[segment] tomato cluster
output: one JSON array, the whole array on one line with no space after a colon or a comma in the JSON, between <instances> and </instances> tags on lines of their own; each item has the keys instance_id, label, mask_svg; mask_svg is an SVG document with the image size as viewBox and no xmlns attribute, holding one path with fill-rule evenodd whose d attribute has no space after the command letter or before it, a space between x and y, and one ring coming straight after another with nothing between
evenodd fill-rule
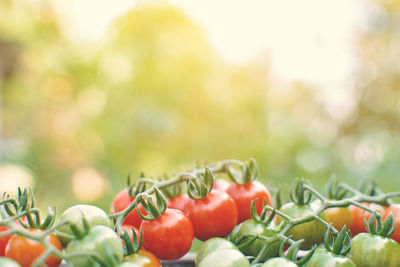
<instances>
[{"instance_id":1,"label":"tomato cluster","mask_svg":"<svg viewBox=\"0 0 400 267\"><path fill-rule=\"evenodd\" d=\"M289 201L282 205L278 197L273 205L270 190L256 179L258 173L254 160L243 164L236 161L227 161L204 168L182 173L171 179L157 181L142 177L116 194L110 206L110 214L93 205L79 204L66 209L56 221L54 209L50 209L47 217L42 219L33 199L26 190L14 199L4 195L0 207L0 266L59 266L63 260L68 265L79 267L99 266L122 267L160 267L162 261L177 260L189 252L195 239L202 241L195 260L196 267L265 266L400 266L400 205L391 203L390 198L400 194L369 193L361 192L339 182L329 185L329 194L324 196L303 179L295 179L289 193ZM231 180L214 178L214 173L226 173ZM240 173L236 171L229 164L239 164ZM305 254L300 249L310 251ZM178 186L180 190L171 190Z\"/></svg>"}]
</instances>

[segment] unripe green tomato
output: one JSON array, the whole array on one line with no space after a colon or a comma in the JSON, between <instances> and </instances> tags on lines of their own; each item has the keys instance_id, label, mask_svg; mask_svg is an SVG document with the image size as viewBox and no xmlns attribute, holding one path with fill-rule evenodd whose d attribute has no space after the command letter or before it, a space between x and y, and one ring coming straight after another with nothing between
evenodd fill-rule
<instances>
[{"instance_id":1,"label":"unripe green tomato","mask_svg":"<svg viewBox=\"0 0 400 267\"><path fill-rule=\"evenodd\" d=\"M298 265L291 261L285 258L278 257L280 258L273 258L265 262L261 267L298 267Z\"/></svg>"},{"instance_id":2,"label":"unripe green tomato","mask_svg":"<svg viewBox=\"0 0 400 267\"><path fill-rule=\"evenodd\" d=\"M117 261L122 261L124 254L123 246L121 240L114 230L108 227L102 225L98 225L93 227L89 230L88 234L81 239L72 240L68 245L66 249L66 253L79 252L83 253L86 252L97 252L100 257L105 261L107 260L111 261L115 259L108 259L104 247L105 245L112 253L114 257ZM78 267L95 267L100 266L92 257L88 256L83 256L81 257L75 257L70 259L69 262Z\"/></svg>"},{"instance_id":3,"label":"unripe green tomato","mask_svg":"<svg viewBox=\"0 0 400 267\"><path fill-rule=\"evenodd\" d=\"M249 262L246 258L239 250L230 248L227 248L223 249L218 249L211 253L206 256L199 262L198 267L250 267L250 263Z\"/></svg>"},{"instance_id":4,"label":"unripe green tomato","mask_svg":"<svg viewBox=\"0 0 400 267\"><path fill-rule=\"evenodd\" d=\"M195 265L198 266L198 265L202 260L205 257L209 254L217 250L229 248L227 249L237 249L235 245L229 241L223 238L217 237L213 237L202 243L197 252L195 261Z\"/></svg>"},{"instance_id":5,"label":"unripe green tomato","mask_svg":"<svg viewBox=\"0 0 400 267\"><path fill-rule=\"evenodd\" d=\"M356 267L355 263L350 259L348 257L342 256L333 255L332 253L325 250L317 250L313 255L309 261L307 262L306 267L319 267L323 266L336 267Z\"/></svg>"},{"instance_id":6,"label":"unripe green tomato","mask_svg":"<svg viewBox=\"0 0 400 267\"><path fill-rule=\"evenodd\" d=\"M277 233L273 228L274 225L271 222L271 225L267 227L264 225L256 222L251 219L245 221L237 226L237 235L239 239L243 234L248 233L252 233L257 234L261 236L268 237L274 237ZM241 252L248 256L257 256L262 249L265 243L265 241L258 239L250 244L240 249ZM261 260L263 262L270 258L278 255L281 242L276 242L268 249L267 253Z\"/></svg>"},{"instance_id":7,"label":"unripe green tomato","mask_svg":"<svg viewBox=\"0 0 400 267\"><path fill-rule=\"evenodd\" d=\"M83 231L82 215L86 219L90 227L98 225L103 225L112 228L113 226L112 221L104 211L96 206L83 204L79 204L71 207L64 211L60 217L60 221L68 220L72 224L73 224L81 231ZM63 226L58 229L57 234L60 240L65 248L72 239L73 234L69 224Z\"/></svg>"},{"instance_id":8,"label":"unripe green tomato","mask_svg":"<svg viewBox=\"0 0 400 267\"><path fill-rule=\"evenodd\" d=\"M11 259L4 257L0 257L0 266L3 267L21 267L18 263Z\"/></svg>"},{"instance_id":9,"label":"unripe green tomato","mask_svg":"<svg viewBox=\"0 0 400 267\"><path fill-rule=\"evenodd\" d=\"M300 248L307 250L311 248L315 244L319 244L323 242L325 230L325 226L321 223L316 220L312 221L298 225L292 228L287 234L289 236L294 240L305 239L301 244ZM291 202L287 203L281 207L280 211L288 215L294 219L303 218L301 217L307 216L314 213L314 209L309 204L299 205ZM325 213L320 213L319 217L326 221L326 217ZM277 219L277 223L283 220L278 216Z\"/></svg>"},{"instance_id":10,"label":"unripe green tomato","mask_svg":"<svg viewBox=\"0 0 400 267\"><path fill-rule=\"evenodd\" d=\"M358 267L373 267L380 266L391 267L400 266L400 245L395 241L389 238L371 234L367 233L360 233L351 240L351 246L350 257Z\"/></svg>"},{"instance_id":11,"label":"unripe green tomato","mask_svg":"<svg viewBox=\"0 0 400 267\"><path fill-rule=\"evenodd\" d=\"M117 267L143 267L134 263L128 262L123 262L125 263L121 263L117 265L115 266Z\"/></svg>"}]
</instances>

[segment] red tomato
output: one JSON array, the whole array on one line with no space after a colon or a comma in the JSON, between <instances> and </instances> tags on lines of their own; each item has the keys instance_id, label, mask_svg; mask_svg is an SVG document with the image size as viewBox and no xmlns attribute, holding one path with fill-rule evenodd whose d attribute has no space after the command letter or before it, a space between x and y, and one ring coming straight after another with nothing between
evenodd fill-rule
<instances>
[{"instance_id":1,"label":"red tomato","mask_svg":"<svg viewBox=\"0 0 400 267\"><path fill-rule=\"evenodd\" d=\"M144 248L154 254L158 258L164 260L174 260L179 258L186 254L190 250L194 236L193 228L192 224L182 211L174 209L167 209L159 218L148 221L143 221L141 225L143 233L143 244Z\"/></svg>"},{"instance_id":2,"label":"red tomato","mask_svg":"<svg viewBox=\"0 0 400 267\"><path fill-rule=\"evenodd\" d=\"M229 188L230 184L229 182L223 179L216 179L213 186L213 189L217 189L220 190L225 191Z\"/></svg>"},{"instance_id":3,"label":"red tomato","mask_svg":"<svg viewBox=\"0 0 400 267\"><path fill-rule=\"evenodd\" d=\"M180 211L184 212L185 206L187 202L189 199L188 195L184 194L183 194L168 200L168 204L167 206L168 208L182 210Z\"/></svg>"},{"instance_id":4,"label":"red tomato","mask_svg":"<svg viewBox=\"0 0 400 267\"><path fill-rule=\"evenodd\" d=\"M382 216L384 220L388 217L391 212L393 215L395 225L396 223L396 227L395 231L392 236L389 237L399 243L400 243L400 204L395 204L388 206L384 211Z\"/></svg>"},{"instance_id":5,"label":"red tomato","mask_svg":"<svg viewBox=\"0 0 400 267\"><path fill-rule=\"evenodd\" d=\"M364 222L363 216L364 218L364 215L367 221L368 221L370 217L370 213L356 206L351 205L349 207L351 211L352 215L352 222L350 230L351 230L351 235L354 236L360 233L367 232ZM378 213L382 214L384 210L385 209L381 206L377 204L371 203L360 203L363 205L377 211Z\"/></svg>"},{"instance_id":6,"label":"red tomato","mask_svg":"<svg viewBox=\"0 0 400 267\"><path fill-rule=\"evenodd\" d=\"M20 236L14 234L10 239L6 246L5 256L14 260L19 263L23 267L30 267L35 260L45 251L45 247L37 241ZM57 249L61 251L62 247L61 243L55 234L51 234L46 236L46 240L53 246ZM61 259L57 258L53 256L49 256L45 261L46 265L50 267L55 267L60 265ZM35 229L29 229L31 233L39 235L43 233L43 230Z\"/></svg>"},{"instance_id":7,"label":"red tomato","mask_svg":"<svg viewBox=\"0 0 400 267\"><path fill-rule=\"evenodd\" d=\"M6 235L8 236L1 236L0 239L0 256L4 256L5 254L5 248L8 241L11 237L11 235ZM0 226L0 232L7 231L8 229L8 227L2 226Z\"/></svg>"},{"instance_id":8,"label":"red tomato","mask_svg":"<svg viewBox=\"0 0 400 267\"><path fill-rule=\"evenodd\" d=\"M227 188L227 193L232 197L236 204L238 209L238 224L246 220L251 218L251 202L256 199L258 199L256 202L256 210L258 215L260 215L264 205L264 198L271 207L271 196L268 189L262 184L256 181L254 181L243 185L232 183L228 189Z\"/></svg>"},{"instance_id":9,"label":"red tomato","mask_svg":"<svg viewBox=\"0 0 400 267\"><path fill-rule=\"evenodd\" d=\"M128 189L124 189L118 193L115 197L112 203L111 208L111 213L119 212L123 210L131 204L135 199L135 198L130 197L128 193ZM126 216L123 222L123 224L131 225L137 227L135 228L139 228L142 221L142 220L138 214L136 208L135 208ZM145 211L141 204L140 203L138 206L141 213L145 215Z\"/></svg>"},{"instance_id":10,"label":"red tomato","mask_svg":"<svg viewBox=\"0 0 400 267\"><path fill-rule=\"evenodd\" d=\"M134 254L125 257L124 262L129 262L137 264L138 266L145 267L160 267L162 266L158 258L151 253L151 252L143 250L140 250L140 251Z\"/></svg>"},{"instance_id":11,"label":"red tomato","mask_svg":"<svg viewBox=\"0 0 400 267\"><path fill-rule=\"evenodd\" d=\"M192 199L189 200L185 208L185 212L191 221L193 225L195 236L198 239L204 241L212 237L226 237L233 229L237 223L238 210L234 201L226 192L213 189L207 197L198 200Z\"/></svg>"}]
</instances>

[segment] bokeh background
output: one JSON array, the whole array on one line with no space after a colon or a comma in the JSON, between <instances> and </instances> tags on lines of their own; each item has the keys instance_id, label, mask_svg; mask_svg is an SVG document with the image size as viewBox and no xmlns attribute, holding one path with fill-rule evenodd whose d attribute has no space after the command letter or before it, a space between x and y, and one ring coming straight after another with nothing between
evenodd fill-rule
<instances>
[{"instance_id":1,"label":"bokeh background","mask_svg":"<svg viewBox=\"0 0 400 267\"><path fill-rule=\"evenodd\" d=\"M183 171L199 162L233 158L244 160L254 157L258 161L261 179L265 184L286 188L294 177L302 176L310 180L317 188L321 188L332 174L353 185L363 178L375 178L384 190L400 189L400 90L400 2L387 0L351 1L344 0L264 1L211 1L55 0L0 0L0 191L13 192L17 186L33 186L41 206L55 205L62 209L77 202L92 203L108 209L112 198L124 185L128 172L137 178L141 170L153 177L174 171Z\"/></svg>"}]
</instances>

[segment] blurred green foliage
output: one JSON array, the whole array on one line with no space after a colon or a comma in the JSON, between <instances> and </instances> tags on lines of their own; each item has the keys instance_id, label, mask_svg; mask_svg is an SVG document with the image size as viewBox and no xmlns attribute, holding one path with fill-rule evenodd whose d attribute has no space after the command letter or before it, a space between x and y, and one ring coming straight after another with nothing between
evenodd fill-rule
<instances>
[{"instance_id":1,"label":"blurred green foliage","mask_svg":"<svg viewBox=\"0 0 400 267\"><path fill-rule=\"evenodd\" d=\"M124 186L126 176L130 172L137 177L140 171L154 177L173 170L182 171L193 166L197 161L215 161L230 158L245 160L252 156L258 160L262 182L286 188L295 176L304 176L320 189L332 173L355 185L360 178L376 178L385 190L400 189L399 171L400 139L398 120L400 113L399 93L400 71L397 62L399 57L400 33L397 25L400 8L394 4L368 3L377 8L364 30L358 33L356 48L359 67L354 74L353 99L348 112L328 109L318 96L318 88L296 81L281 89L270 74L267 55L242 65L228 64L214 52L200 27L190 20L176 7L165 4L139 5L113 23L105 43L97 46L78 45L65 38L50 2L42 1L33 5L21 0L2 0L0 4L0 79L2 130L1 161L23 164L33 171L36 182L35 187L42 205L54 204L63 208L78 201L73 193L72 177L76 169L90 166L105 176L110 187L103 197L93 201L104 208L108 208L112 196Z\"/></svg>"}]
</instances>

